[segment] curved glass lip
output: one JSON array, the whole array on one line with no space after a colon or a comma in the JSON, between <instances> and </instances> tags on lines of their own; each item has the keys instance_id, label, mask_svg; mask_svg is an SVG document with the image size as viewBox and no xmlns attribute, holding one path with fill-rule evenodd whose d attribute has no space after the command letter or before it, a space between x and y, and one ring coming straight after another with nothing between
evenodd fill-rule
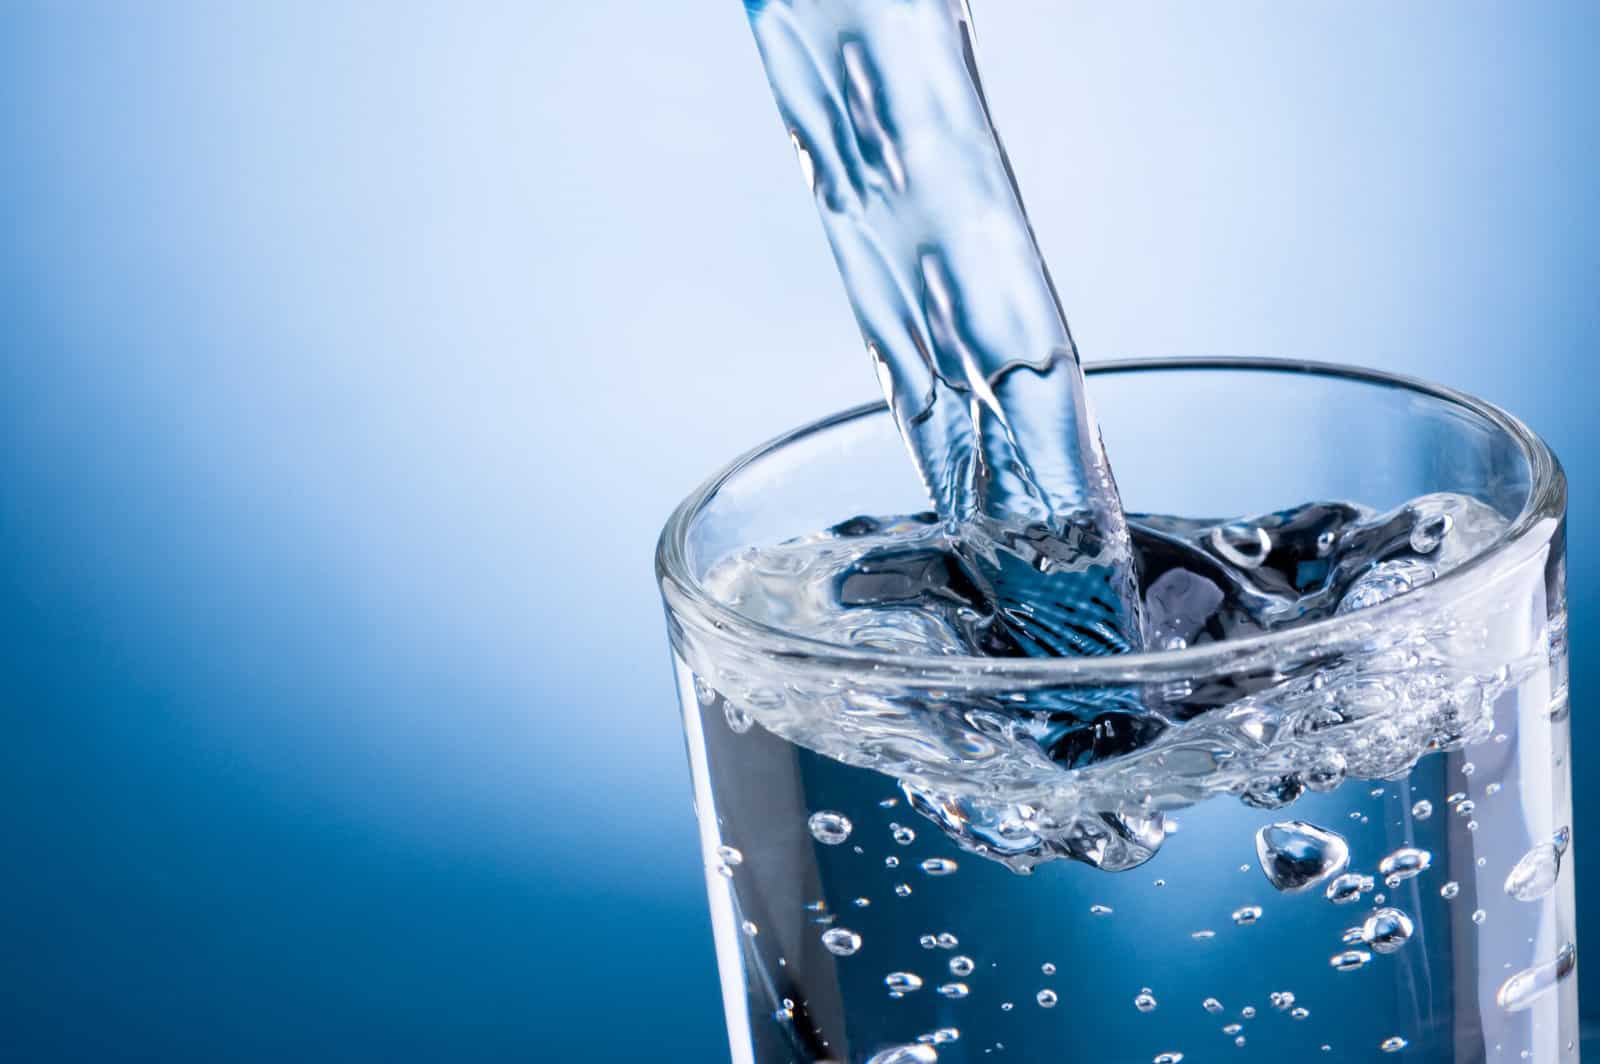
<instances>
[{"instance_id":1,"label":"curved glass lip","mask_svg":"<svg viewBox=\"0 0 1600 1064\"><path fill-rule=\"evenodd\" d=\"M1176 675L1207 675L1271 661L1281 654L1303 660L1307 647L1341 645L1383 627L1386 622L1473 589L1475 579L1529 541L1544 521L1564 515L1567 483L1559 462L1547 445L1514 415L1471 395L1421 379L1355 366L1298 359L1228 356L1166 356L1085 362L1083 371L1090 376L1169 371L1216 370L1310 375L1403 389L1454 404L1484 419L1515 441L1530 468L1530 489L1521 512L1488 548L1426 586L1360 611L1248 637L1175 650L1148 651L1100 657L998 658L969 655L920 655L841 646L753 620L712 597L691 573L686 540L693 521L729 480L758 460L804 438L856 420L888 412L884 400L853 407L786 432L742 454L706 480L675 509L663 529L656 549L656 571L664 596L670 586L682 596L676 603L668 596L669 613L679 617L692 610L722 634L750 650L778 656L789 664L818 669L950 686L1040 685L1085 685L1125 683Z\"/></svg>"}]
</instances>

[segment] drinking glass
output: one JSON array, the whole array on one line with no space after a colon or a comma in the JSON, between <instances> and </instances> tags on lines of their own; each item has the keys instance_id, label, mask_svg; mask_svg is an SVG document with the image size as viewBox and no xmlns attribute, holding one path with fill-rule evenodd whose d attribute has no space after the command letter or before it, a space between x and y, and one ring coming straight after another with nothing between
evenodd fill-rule
<instances>
[{"instance_id":1,"label":"drinking glass","mask_svg":"<svg viewBox=\"0 0 1600 1064\"><path fill-rule=\"evenodd\" d=\"M656 555L690 760L728 1033L735 1062L969 1062L1374 1061L1577 1061L1578 1049L1564 577L1565 478L1547 446L1506 412L1443 387L1351 367L1214 357L1091 364L1086 383L1128 512L1217 519L1266 514L1315 499L1354 502L1382 511L1435 491L1470 495L1509 523L1438 579L1348 613L1243 639L1111 657L1040 659L922 655L820 642L746 616L706 585L718 562L862 515L918 514L929 506L883 405L862 406L786 434L725 467L676 509ZM1131 697L1170 726L1146 743L1084 768L1043 759L1025 724L1038 705L1088 706ZM1343 846L1346 875L1294 890L1293 871Z\"/></svg>"}]
</instances>

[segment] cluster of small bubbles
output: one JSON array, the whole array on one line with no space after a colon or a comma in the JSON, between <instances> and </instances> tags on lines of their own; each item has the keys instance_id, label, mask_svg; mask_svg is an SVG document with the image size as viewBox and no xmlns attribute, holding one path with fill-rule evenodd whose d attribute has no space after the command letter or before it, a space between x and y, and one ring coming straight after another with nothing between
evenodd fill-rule
<instances>
[{"instance_id":1,"label":"cluster of small bubbles","mask_svg":"<svg viewBox=\"0 0 1600 1064\"><path fill-rule=\"evenodd\" d=\"M1134 999L1133 1003L1135 1008L1142 1013L1148 1013L1155 1010L1158 1005L1157 999L1147 990L1138 994Z\"/></svg>"},{"instance_id":2,"label":"cluster of small bubbles","mask_svg":"<svg viewBox=\"0 0 1600 1064\"><path fill-rule=\"evenodd\" d=\"M1286 1011L1293 1007L1296 999L1294 994L1289 991L1281 991L1270 993L1270 1001L1273 1007L1280 1011Z\"/></svg>"},{"instance_id":3,"label":"cluster of small bubbles","mask_svg":"<svg viewBox=\"0 0 1600 1064\"><path fill-rule=\"evenodd\" d=\"M830 811L819 811L811 815L807 822L810 833L817 841L827 845L839 845L847 840L853 829L851 821L841 813Z\"/></svg>"},{"instance_id":4,"label":"cluster of small bubbles","mask_svg":"<svg viewBox=\"0 0 1600 1064\"><path fill-rule=\"evenodd\" d=\"M1406 944L1414 930L1413 922L1404 912L1393 908L1381 908L1368 917L1363 927L1363 939L1374 951L1384 954L1393 953Z\"/></svg>"},{"instance_id":5,"label":"cluster of small bubbles","mask_svg":"<svg viewBox=\"0 0 1600 1064\"><path fill-rule=\"evenodd\" d=\"M754 937L758 935L759 931L758 925L749 920L744 920L741 925L744 934L750 937Z\"/></svg>"},{"instance_id":6,"label":"cluster of small bubbles","mask_svg":"<svg viewBox=\"0 0 1600 1064\"><path fill-rule=\"evenodd\" d=\"M1191 939L1198 941L1207 941L1215 937L1215 931L1208 929L1202 929L1191 933Z\"/></svg>"},{"instance_id":7,"label":"cluster of small bubbles","mask_svg":"<svg viewBox=\"0 0 1600 1064\"><path fill-rule=\"evenodd\" d=\"M1041 965L1041 970L1044 975L1048 976L1056 974L1057 968L1052 962L1046 962Z\"/></svg>"},{"instance_id":8,"label":"cluster of small bubbles","mask_svg":"<svg viewBox=\"0 0 1600 1064\"><path fill-rule=\"evenodd\" d=\"M900 825L891 825L892 837L895 842L902 846L910 845L916 838L915 832L912 828Z\"/></svg>"},{"instance_id":9,"label":"cluster of small bubbles","mask_svg":"<svg viewBox=\"0 0 1600 1064\"><path fill-rule=\"evenodd\" d=\"M1406 1048L1408 1044L1407 1040L1399 1036L1391 1036L1381 1043L1379 1048L1386 1053L1396 1053Z\"/></svg>"},{"instance_id":10,"label":"cluster of small bubbles","mask_svg":"<svg viewBox=\"0 0 1600 1064\"><path fill-rule=\"evenodd\" d=\"M1480 909L1476 909L1471 915L1472 922L1480 926L1485 923L1487 916L1486 910Z\"/></svg>"},{"instance_id":11,"label":"cluster of small bubbles","mask_svg":"<svg viewBox=\"0 0 1600 1064\"><path fill-rule=\"evenodd\" d=\"M1202 1003L1202 1007L1208 1012L1214 1014L1218 1014L1224 1011L1224 1007L1220 1001L1213 997L1208 997Z\"/></svg>"},{"instance_id":12,"label":"cluster of small bubbles","mask_svg":"<svg viewBox=\"0 0 1600 1064\"><path fill-rule=\"evenodd\" d=\"M957 862L944 858L928 858L923 861L920 866L923 872L931 876L944 876L949 875L957 871Z\"/></svg>"},{"instance_id":13,"label":"cluster of small bubbles","mask_svg":"<svg viewBox=\"0 0 1600 1064\"><path fill-rule=\"evenodd\" d=\"M1094 904L1089 907L1089 911L1092 915L1101 916L1112 915L1113 909L1109 906L1101 904Z\"/></svg>"},{"instance_id":14,"label":"cluster of small bubbles","mask_svg":"<svg viewBox=\"0 0 1600 1064\"><path fill-rule=\"evenodd\" d=\"M1412 847L1400 847L1381 860L1378 869L1388 887L1395 887L1404 881L1414 877L1427 870L1431 866L1432 854L1428 851Z\"/></svg>"},{"instance_id":15,"label":"cluster of small bubbles","mask_svg":"<svg viewBox=\"0 0 1600 1064\"><path fill-rule=\"evenodd\" d=\"M1370 891L1375 887L1374 878L1356 873L1344 873L1330 881L1325 891L1326 899L1335 904L1348 904L1359 900L1363 893Z\"/></svg>"},{"instance_id":16,"label":"cluster of small bubbles","mask_svg":"<svg viewBox=\"0 0 1600 1064\"><path fill-rule=\"evenodd\" d=\"M910 896L912 892L911 887L905 883L898 883L893 886L893 892L897 897L904 898Z\"/></svg>"},{"instance_id":17,"label":"cluster of small bubbles","mask_svg":"<svg viewBox=\"0 0 1600 1064\"><path fill-rule=\"evenodd\" d=\"M884 982L892 993L904 994L919 990L923 985L923 981L917 974L901 971L895 971L885 976Z\"/></svg>"},{"instance_id":18,"label":"cluster of small bubbles","mask_svg":"<svg viewBox=\"0 0 1600 1064\"><path fill-rule=\"evenodd\" d=\"M1412 808L1412 816L1418 820L1425 820L1432 816L1433 808L1432 803L1425 798L1416 802Z\"/></svg>"},{"instance_id":19,"label":"cluster of small bubbles","mask_svg":"<svg viewBox=\"0 0 1600 1064\"><path fill-rule=\"evenodd\" d=\"M1349 950L1333 956L1330 960L1330 966L1341 972L1358 970L1371 961L1371 954L1364 950Z\"/></svg>"},{"instance_id":20,"label":"cluster of small bubbles","mask_svg":"<svg viewBox=\"0 0 1600 1064\"><path fill-rule=\"evenodd\" d=\"M1046 988L1039 991L1036 995L1036 1000L1039 1006L1045 1008L1052 1008L1058 1003L1058 997L1055 991Z\"/></svg>"},{"instance_id":21,"label":"cluster of small bubbles","mask_svg":"<svg viewBox=\"0 0 1600 1064\"><path fill-rule=\"evenodd\" d=\"M704 706L709 706L716 700L716 692L705 680L697 675L693 679L693 684L697 700Z\"/></svg>"},{"instance_id":22,"label":"cluster of small bubbles","mask_svg":"<svg viewBox=\"0 0 1600 1064\"><path fill-rule=\"evenodd\" d=\"M1262 915L1263 910L1260 906L1248 905L1235 910L1231 916L1236 925L1244 926L1255 923Z\"/></svg>"},{"instance_id":23,"label":"cluster of small bubbles","mask_svg":"<svg viewBox=\"0 0 1600 1064\"><path fill-rule=\"evenodd\" d=\"M938 992L941 996L951 999L960 999L968 996L969 990L967 984L960 982L944 983L938 987Z\"/></svg>"},{"instance_id":24,"label":"cluster of small bubbles","mask_svg":"<svg viewBox=\"0 0 1600 1064\"><path fill-rule=\"evenodd\" d=\"M964 978L971 975L975 969L975 963L971 958L964 955L958 955L950 959L948 966L953 975Z\"/></svg>"},{"instance_id":25,"label":"cluster of small bubbles","mask_svg":"<svg viewBox=\"0 0 1600 1064\"><path fill-rule=\"evenodd\" d=\"M892 855L886 857L884 860L884 867L892 869L899 867L899 858Z\"/></svg>"},{"instance_id":26,"label":"cluster of small bubbles","mask_svg":"<svg viewBox=\"0 0 1600 1064\"><path fill-rule=\"evenodd\" d=\"M1241 1015L1245 1020L1253 1019L1256 1015L1256 1010L1254 1006L1248 1006L1248 1005L1241 1009Z\"/></svg>"},{"instance_id":27,"label":"cluster of small bubbles","mask_svg":"<svg viewBox=\"0 0 1600 1064\"><path fill-rule=\"evenodd\" d=\"M1455 881L1449 881L1441 887L1439 893L1441 897L1447 900L1453 899L1458 896L1460 888L1459 883Z\"/></svg>"},{"instance_id":28,"label":"cluster of small bubbles","mask_svg":"<svg viewBox=\"0 0 1600 1064\"><path fill-rule=\"evenodd\" d=\"M1291 1017L1296 1020L1302 1020L1308 1018L1310 1014L1308 1009L1296 1006L1290 1012Z\"/></svg>"}]
</instances>

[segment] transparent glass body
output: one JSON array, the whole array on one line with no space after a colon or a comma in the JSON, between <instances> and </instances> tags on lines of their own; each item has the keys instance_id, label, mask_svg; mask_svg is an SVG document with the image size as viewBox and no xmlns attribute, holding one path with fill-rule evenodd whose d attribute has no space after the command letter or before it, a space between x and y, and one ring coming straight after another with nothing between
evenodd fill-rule
<instances>
[{"instance_id":1,"label":"transparent glass body","mask_svg":"<svg viewBox=\"0 0 1600 1064\"><path fill-rule=\"evenodd\" d=\"M1443 388L1342 367L1216 358L1102 364L1089 368L1089 392L1128 511L1216 518L1266 513L1310 500L1346 500L1385 510L1432 491L1472 495L1509 522L1497 540L1436 581L1363 610L1247 639L1094 660L919 657L819 643L744 617L706 592L702 578L730 553L823 529L856 514L907 514L928 508L885 409L865 406L797 431L742 457L687 499L666 527L657 556L693 780L731 1049L735 1062L1198 1061L1570 1061L1578 1058L1564 581L1564 478L1549 450L1509 414ZM1161 750L1125 765L1126 799L1164 820L1166 840L1150 860L1122 873L1057 859L1024 874L954 841L901 785L904 743L965 789L1031 811L998 753L1008 705L1128 690L1174 711ZM1282 891L1265 875L1259 832L1292 820L1342 836L1351 873L1374 881L1341 905L1324 888ZM1424 716L1442 737L1379 774L1315 770L1318 743L1376 755ZM1276 809L1242 802L1251 765L1288 756L1310 783ZM1395 940L1391 908L1404 915L1408 934ZM1045 785L1070 793L1073 769Z\"/></svg>"}]
</instances>

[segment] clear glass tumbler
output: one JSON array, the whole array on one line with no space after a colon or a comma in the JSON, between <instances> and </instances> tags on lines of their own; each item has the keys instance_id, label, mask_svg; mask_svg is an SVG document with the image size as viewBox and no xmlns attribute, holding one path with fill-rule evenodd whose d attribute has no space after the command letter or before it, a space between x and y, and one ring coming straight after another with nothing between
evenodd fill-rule
<instances>
[{"instance_id":1,"label":"clear glass tumbler","mask_svg":"<svg viewBox=\"0 0 1600 1064\"><path fill-rule=\"evenodd\" d=\"M788 434L732 463L682 504L668 522L657 551L701 833L726 1016L734 1061L899 1064L1001 1060L1099 1063L1233 1060L1577 1061L1578 1055L1564 583L1564 475L1546 446L1510 415L1441 387L1350 368L1259 360L1135 360L1090 366L1087 383L1128 511L1213 518L1268 513L1311 500L1347 500L1383 511L1434 491L1470 495L1505 518L1506 528L1431 583L1307 625L1230 641L1118 657L1039 660L920 655L820 642L750 618L709 591L704 578L720 560L864 515L914 514L928 506L884 407L863 406ZM1149 741L1083 768L1044 759L1026 722L1032 707L1134 698L1170 725Z\"/></svg>"}]
</instances>

